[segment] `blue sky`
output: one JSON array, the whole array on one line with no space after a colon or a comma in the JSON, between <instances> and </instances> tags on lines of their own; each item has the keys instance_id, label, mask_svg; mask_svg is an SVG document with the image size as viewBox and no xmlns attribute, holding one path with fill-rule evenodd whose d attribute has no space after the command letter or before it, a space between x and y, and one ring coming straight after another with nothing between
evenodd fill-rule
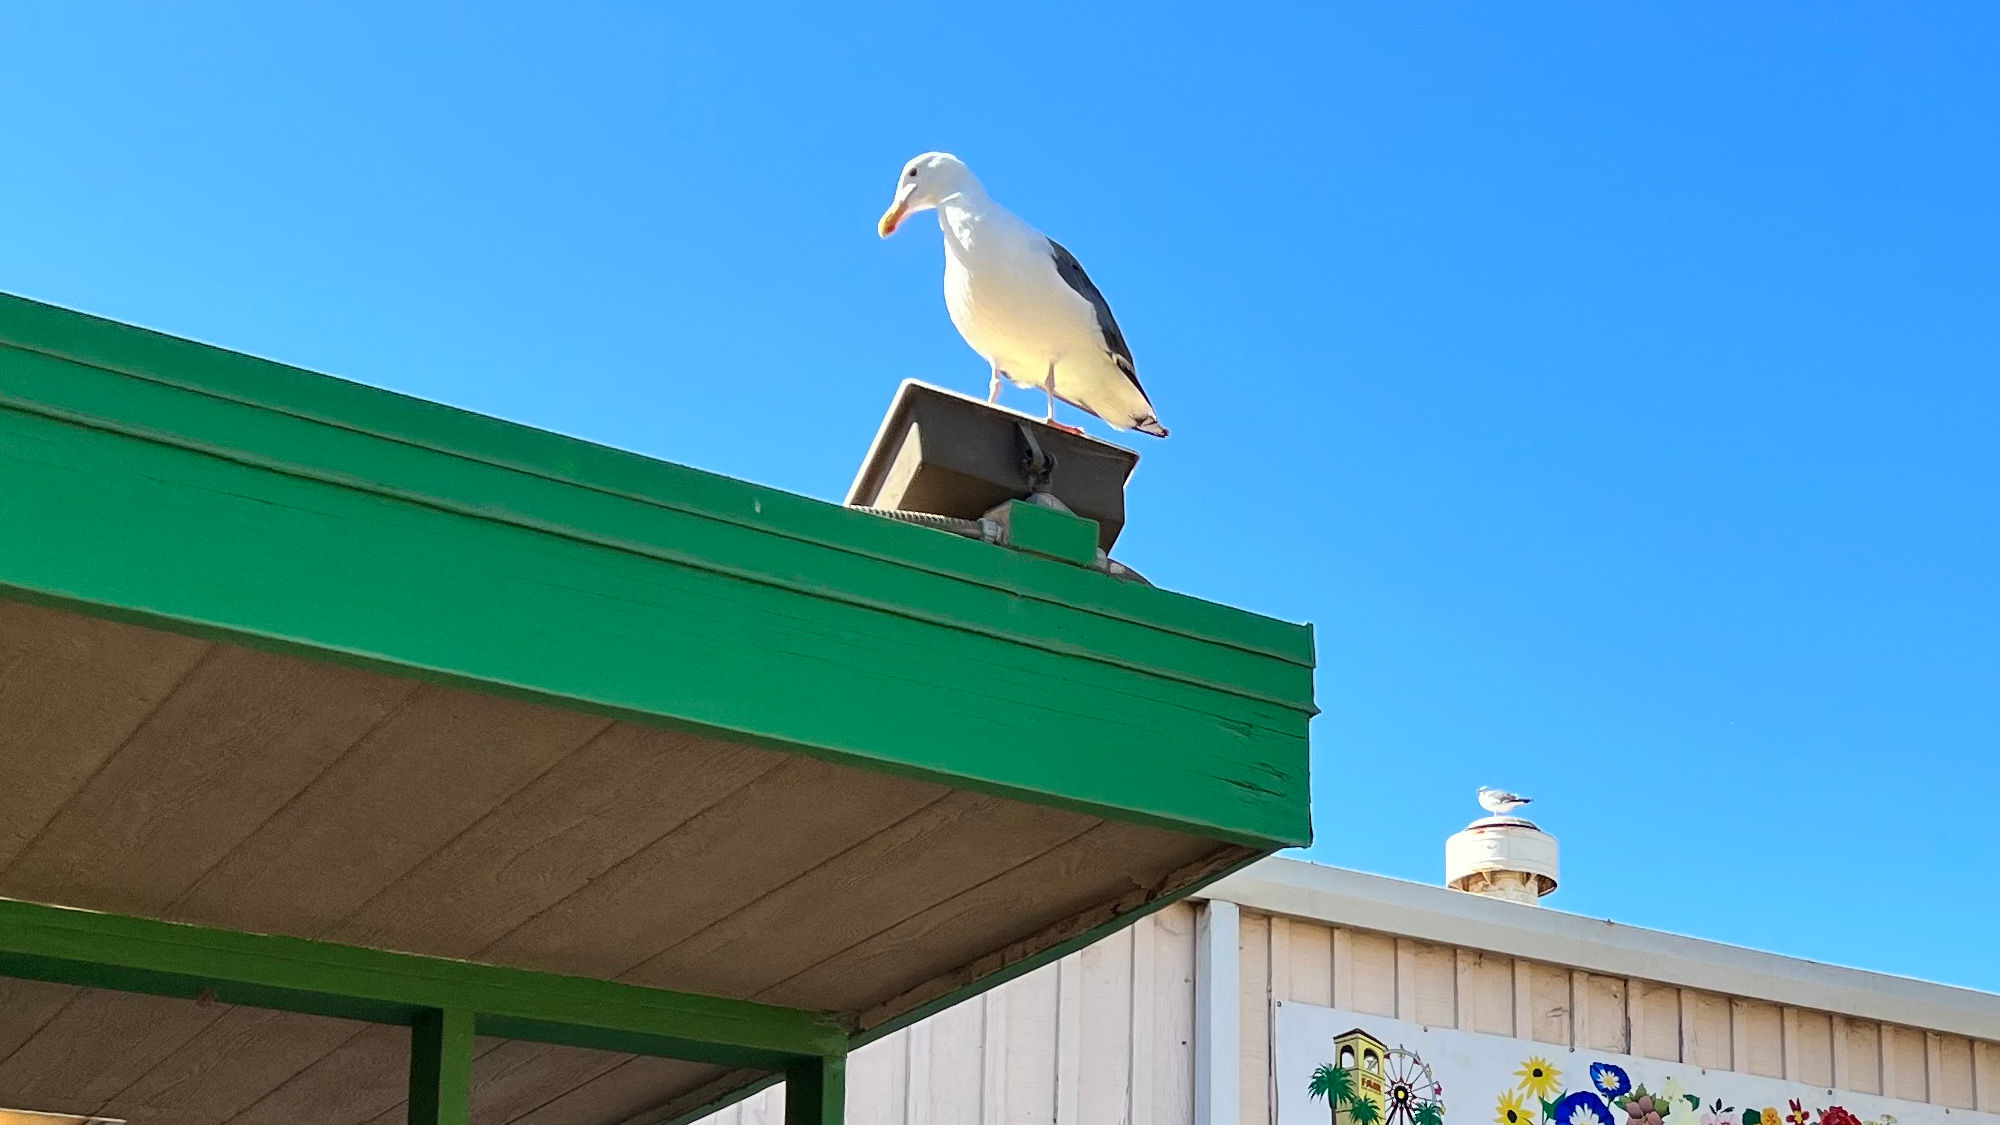
<instances>
[{"instance_id":1,"label":"blue sky","mask_svg":"<svg viewBox=\"0 0 2000 1125\"><path fill-rule=\"evenodd\" d=\"M829 499L838 499L897 381L913 375L977 393L987 374L945 319L935 225L919 221L885 244L872 231L903 160L931 147L957 151L1000 199L1070 246L1111 299L1172 439L1143 444L1121 557L1163 585L1318 626L1314 859L1432 882L1480 783L1523 789L1566 850L1561 908L1811 957L2000 990L1990 946L2000 784L2000 205L2000 5L1965 4L1077 5L567 5L206 5L14 5L0 82L0 288Z\"/></svg>"}]
</instances>

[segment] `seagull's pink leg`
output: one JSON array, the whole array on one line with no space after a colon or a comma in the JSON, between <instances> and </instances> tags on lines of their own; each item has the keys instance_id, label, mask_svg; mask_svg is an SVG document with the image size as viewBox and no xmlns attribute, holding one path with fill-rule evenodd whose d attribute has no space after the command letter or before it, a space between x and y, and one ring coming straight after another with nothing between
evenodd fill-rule
<instances>
[{"instance_id":1,"label":"seagull's pink leg","mask_svg":"<svg viewBox=\"0 0 2000 1125\"><path fill-rule=\"evenodd\" d=\"M1080 428L1060 423L1055 420L1055 405L1056 401L1053 389L1053 382L1056 365L1052 362L1049 366L1044 381L1044 386L1048 399L1046 423L1054 428L1082 436L1085 432Z\"/></svg>"},{"instance_id":2,"label":"seagull's pink leg","mask_svg":"<svg viewBox=\"0 0 2000 1125\"><path fill-rule=\"evenodd\" d=\"M997 403L1001 392L1002 380L1002 372L995 364L992 369L989 390L988 404Z\"/></svg>"}]
</instances>

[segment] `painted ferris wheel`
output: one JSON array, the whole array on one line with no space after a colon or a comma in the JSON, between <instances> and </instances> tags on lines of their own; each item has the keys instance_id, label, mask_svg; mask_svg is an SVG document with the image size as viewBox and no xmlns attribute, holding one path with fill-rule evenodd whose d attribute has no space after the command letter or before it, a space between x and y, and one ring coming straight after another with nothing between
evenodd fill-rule
<instances>
[{"instance_id":1,"label":"painted ferris wheel","mask_svg":"<svg viewBox=\"0 0 2000 1125\"><path fill-rule=\"evenodd\" d=\"M1416 1053L1400 1047L1385 1051L1383 1058L1384 1098L1385 1104L1384 1125L1435 1125L1442 1116L1442 1086L1437 1081L1430 1067Z\"/></svg>"},{"instance_id":2,"label":"painted ferris wheel","mask_svg":"<svg viewBox=\"0 0 2000 1125\"><path fill-rule=\"evenodd\" d=\"M1445 1125L1443 1089L1429 1065L1415 1052L1400 1045L1393 1049L1365 1030L1358 1027L1332 1039L1332 1060L1314 1069L1307 1092L1312 1100L1324 1099L1331 1112L1331 1125Z\"/></svg>"}]
</instances>

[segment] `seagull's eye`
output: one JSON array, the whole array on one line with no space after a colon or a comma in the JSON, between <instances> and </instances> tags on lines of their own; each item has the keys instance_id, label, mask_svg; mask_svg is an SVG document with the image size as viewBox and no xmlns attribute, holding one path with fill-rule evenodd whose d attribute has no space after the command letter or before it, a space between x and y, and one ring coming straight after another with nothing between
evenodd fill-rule
<instances>
[{"instance_id":1,"label":"seagull's eye","mask_svg":"<svg viewBox=\"0 0 2000 1125\"><path fill-rule=\"evenodd\" d=\"M915 168L911 168L906 172L906 176L913 179L917 176L917 171Z\"/></svg>"}]
</instances>

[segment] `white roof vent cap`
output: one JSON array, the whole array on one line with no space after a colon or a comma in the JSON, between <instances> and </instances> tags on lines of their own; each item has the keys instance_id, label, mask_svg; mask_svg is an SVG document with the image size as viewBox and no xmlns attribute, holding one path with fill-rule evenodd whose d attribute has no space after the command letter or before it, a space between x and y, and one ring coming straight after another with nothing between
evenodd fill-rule
<instances>
[{"instance_id":1,"label":"white roof vent cap","mask_svg":"<svg viewBox=\"0 0 2000 1125\"><path fill-rule=\"evenodd\" d=\"M1474 821L1465 829L1449 837L1446 844L1446 879L1448 887L1469 893L1532 905L1557 888L1559 852L1557 839L1514 812L1530 799L1507 791L1481 787L1478 802L1491 814Z\"/></svg>"}]
</instances>

